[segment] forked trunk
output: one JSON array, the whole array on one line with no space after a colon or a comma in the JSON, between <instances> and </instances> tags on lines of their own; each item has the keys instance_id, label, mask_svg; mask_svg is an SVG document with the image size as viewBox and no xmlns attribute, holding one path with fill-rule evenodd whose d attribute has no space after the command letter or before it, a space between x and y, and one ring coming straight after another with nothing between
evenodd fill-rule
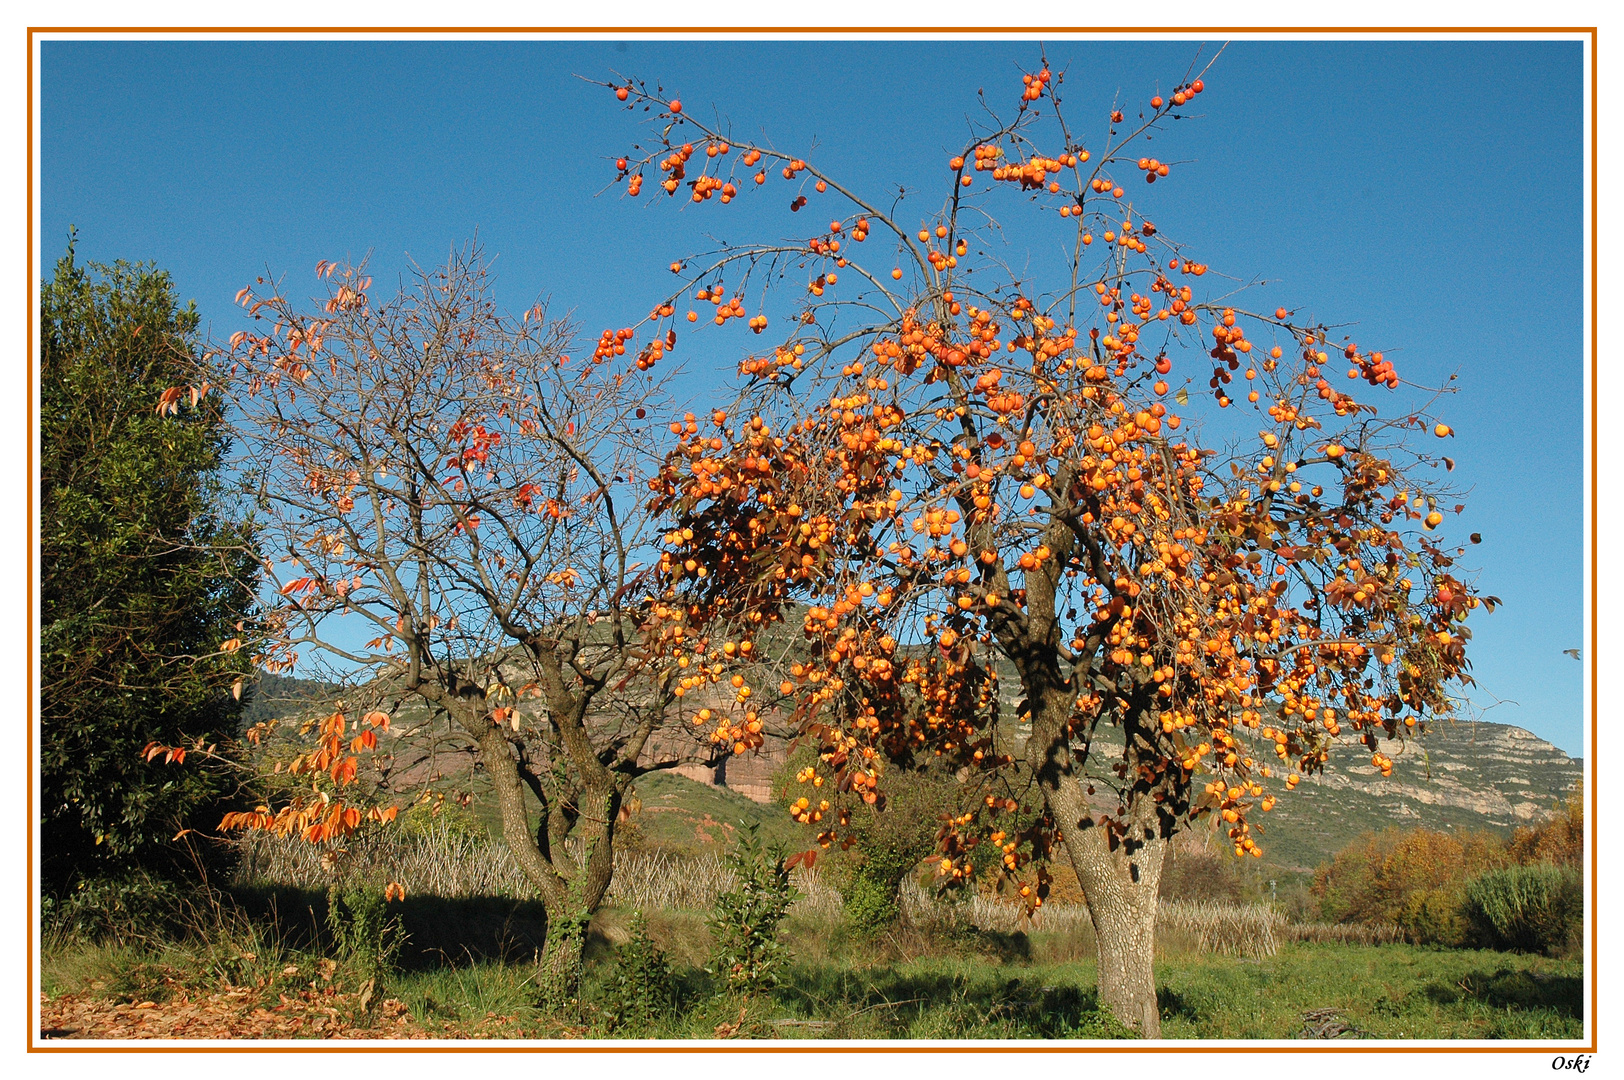
<instances>
[{"instance_id":1,"label":"forked trunk","mask_svg":"<svg viewBox=\"0 0 1624 1080\"><path fill-rule=\"evenodd\" d=\"M600 767L594 783L579 797L579 824L583 851L578 864L562 844L551 845L545 854L537 842L525 803L517 762L500 726L476 721L468 725L478 732L482 763L491 780L503 818L503 834L507 847L541 896L547 919L546 939L537 978L543 1007L557 1013L577 1007L587 926L608 889L613 870L613 840L620 795L608 773Z\"/></svg>"}]
</instances>

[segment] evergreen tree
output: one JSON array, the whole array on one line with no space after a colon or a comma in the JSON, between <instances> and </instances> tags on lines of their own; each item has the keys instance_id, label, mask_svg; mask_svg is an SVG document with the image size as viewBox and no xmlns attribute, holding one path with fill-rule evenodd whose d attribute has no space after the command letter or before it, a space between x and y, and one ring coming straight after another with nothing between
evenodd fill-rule
<instances>
[{"instance_id":1,"label":"evergreen tree","mask_svg":"<svg viewBox=\"0 0 1624 1080\"><path fill-rule=\"evenodd\" d=\"M140 751L151 741L180 746L228 740L236 732L241 678L250 673L246 652L230 648L251 608L256 558L248 526L222 512L222 468L229 438L218 391L185 397L163 416L156 407L165 390L206 380L196 309L179 305L170 276L149 264L78 265L72 240L41 292L41 785L39 806L47 887L59 885L80 874L164 860L167 842L183 827L215 825L207 815L224 791L219 771L163 768L145 761Z\"/></svg>"}]
</instances>

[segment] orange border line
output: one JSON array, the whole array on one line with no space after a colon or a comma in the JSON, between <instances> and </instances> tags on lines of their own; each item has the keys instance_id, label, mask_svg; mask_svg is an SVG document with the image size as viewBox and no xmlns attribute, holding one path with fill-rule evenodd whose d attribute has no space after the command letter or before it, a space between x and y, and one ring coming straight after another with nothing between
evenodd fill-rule
<instances>
[{"instance_id":1,"label":"orange border line","mask_svg":"<svg viewBox=\"0 0 1624 1080\"><path fill-rule=\"evenodd\" d=\"M34 477L36 465L33 438L36 411L33 395L35 380L35 325L33 307L30 301L27 322L28 365L25 398L27 409L24 434L28 467L26 480L27 526L25 563L27 567L26 636L28 694L25 712L27 718L26 793L26 874L29 897L28 906L26 991L29 1050L33 1051L36 1028L34 1019L37 1002L34 991L35 952L34 927L37 899L33 859L36 815L34 807L35 751L34 673L36 648L34 602L35 585L34 540L36 529L34 506ZM28 133L26 223L29 300L34 296L36 268L33 261L34 221L33 35L30 31L27 56L26 125Z\"/></svg>"},{"instance_id":2,"label":"orange border line","mask_svg":"<svg viewBox=\"0 0 1624 1080\"><path fill-rule=\"evenodd\" d=\"M505 27L30 27L27 31L27 258L31 299L36 268L33 264L33 47L37 34L445 34L570 34L593 35L654 34L732 38L761 33L845 35L902 34L912 37L1081 33L1147 34L1163 40L1174 34L1199 33L1290 35L1380 34L1413 35L1433 33L1495 35L1530 33L1587 35L1590 47L1591 149L1591 378L1590 429L1591 647L1590 782L1587 822L1591 860L1590 906L1590 1038L1586 1046L1499 1047L1487 1046L1234 1046L1139 1044L944 1046L898 1046L889 1044L834 1046L800 1043L788 1046L752 1043L694 1046L638 1046L535 1043L514 1046L471 1043L425 1046L408 1042L313 1043L309 1046L218 1045L190 1046L124 1044L78 1048L65 1042L36 1042L34 986L34 809L33 772L34 750L33 670L35 655L33 596L34 570L34 327L31 309L28 321L29 364L27 394L28 599L27 808L28 942L27 946L28 1052L59 1053L333 1053L728 1053L1147 1053L1170 1054L1193 1053L1407 1053L1596 1053L1599 1040L1598 1001L1597 773L1598 701L1597 509L1599 460L1597 448L1599 347L1597 324L1599 250L1599 80L1598 27L931 27Z\"/></svg>"},{"instance_id":3,"label":"orange border line","mask_svg":"<svg viewBox=\"0 0 1624 1080\"><path fill-rule=\"evenodd\" d=\"M1594 55L1595 27L1189 27L1171 28L1161 27L925 27L911 26L842 28L765 25L753 27L726 26L710 27L675 26L667 27L584 26L438 27L416 26L391 27L253 27L249 26L173 27L107 26L29 27L29 35L50 33L249 34L408 34L433 33L484 34L518 33L543 34L665 34L687 36L733 37L760 33L858 35L902 33L908 35L947 34L955 36L1078 33L1144 34L1162 38L1185 33L1332 34L1425 34L1434 33L1499 35L1525 33L1591 35Z\"/></svg>"},{"instance_id":4,"label":"orange border line","mask_svg":"<svg viewBox=\"0 0 1624 1080\"><path fill-rule=\"evenodd\" d=\"M1596 29L1590 30L1592 122L1591 127L1591 250L1590 327L1592 337L1590 430L1591 434L1590 532L1591 546L1591 690L1592 696L1590 734L1591 779L1586 827L1589 834L1591 879L1590 890L1590 1011L1591 1027L1590 1052L1594 1052L1599 1039L1599 1025L1595 1012L1599 994L1598 960L1599 954L1598 924L1599 920L1597 823L1599 819L1597 744L1599 733L1599 659L1596 654L1599 633L1597 592L1599 547L1598 542L1599 500L1598 496L1599 300L1599 119L1599 70Z\"/></svg>"}]
</instances>

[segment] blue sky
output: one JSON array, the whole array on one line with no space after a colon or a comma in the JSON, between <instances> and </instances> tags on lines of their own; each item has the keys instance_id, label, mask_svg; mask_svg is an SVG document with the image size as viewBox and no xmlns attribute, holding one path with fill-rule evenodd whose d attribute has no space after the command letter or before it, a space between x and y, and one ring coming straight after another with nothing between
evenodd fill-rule
<instances>
[{"instance_id":1,"label":"blue sky","mask_svg":"<svg viewBox=\"0 0 1624 1080\"><path fill-rule=\"evenodd\" d=\"M1013 102L1021 68L1036 67L1037 42L608 42L331 42L47 42L42 46L41 237L46 272L77 225L81 258L151 260L170 271L219 339L241 327L231 295L266 269L299 283L318 259L371 255L374 274L390 280L409 257L431 264L476 234L496 263L502 300L516 310L545 297L554 315L570 313L588 338L644 314L671 279L662 269L706 240L791 235L787 184L700 209L630 203L604 188L640 128L605 90L577 79L632 74L669 87L689 112L726 115L734 130L798 154L869 191L914 187L922 216L939 202L945 157L962 146L979 87L997 104ZM1581 644L1583 479L1582 53L1579 43L1232 42L1216 61L1197 113L1148 149L1181 163L1171 181L1143 193L1141 206L1167 234L1195 244L1217 272L1268 280L1251 306L1310 312L1389 354L1406 378L1433 385L1458 371L1459 395L1444 405L1468 510L1449 531L1484 535L1466 562L1505 607L1474 620L1473 662L1486 719L1522 725L1575 754L1582 750L1582 666L1562 653ZM1117 94L1132 109L1182 79L1199 42L1049 42L1050 65L1067 71L1068 111L1100 115ZM700 398L731 371L743 329L710 335L685 352L682 391ZM1008 223L1014 248L1026 240L1017 205Z\"/></svg>"}]
</instances>

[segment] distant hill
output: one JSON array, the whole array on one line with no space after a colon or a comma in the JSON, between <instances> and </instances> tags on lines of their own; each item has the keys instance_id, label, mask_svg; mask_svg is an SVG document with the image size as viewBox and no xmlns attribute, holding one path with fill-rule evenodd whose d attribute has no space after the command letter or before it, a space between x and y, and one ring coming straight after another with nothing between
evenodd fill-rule
<instances>
[{"instance_id":1,"label":"distant hill","mask_svg":"<svg viewBox=\"0 0 1624 1080\"><path fill-rule=\"evenodd\" d=\"M342 688L319 681L258 672L256 678L247 686L241 720L244 728L273 719L301 716L320 709L330 712L333 698Z\"/></svg>"},{"instance_id":2,"label":"distant hill","mask_svg":"<svg viewBox=\"0 0 1624 1080\"><path fill-rule=\"evenodd\" d=\"M1272 812L1253 816L1264 854L1255 871L1287 880L1304 877L1368 829L1424 827L1441 831L1485 829L1507 834L1550 813L1580 781L1583 763L1524 729L1501 723L1435 723L1420 740L1382 745L1395 761L1392 776L1385 779L1369 764L1369 752L1345 735L1322 776L1306 777L1296 791L1281 797ZM786 816L771 804L769 780L784 758L782 747L774 743L770 753L729 761L726 773L697 766L643 779L638 785L647 844L691 853L731 835L738 819L763 821L773 834ZM244 710L244 724L328 707L337 688L316 681L261 675ZM1114 729L1099 732L1089 772L1104 771L1115 758ZM476 809L495 822L483 777L475 779ZM1015 714L1018 680L1005 679L1006 715ZM448 780L465 773L469 762L443 762Z\"/></svg>"},{"instance_id":3,"label":"distant hill","mask_svg":"<svg viewBox=\"0 0 1624 1080\"><path fill-rule=\"evenodd\" d=\"M792 822L785 807L758 801L726 786L704 783L679 774L663 772L646 775L635 783L636 811L633 815L632 847L662 850L681 855L723 854L730 849L741 825L757 824L764 842L780 841L793 850L811 845L812 835L808 829Z\"/></svg>"},{"instance_id":4,"label":"distant hill","mask_svg":"<svg viewBox=\"0 0 1624 1080\"><path fill-rule=\"evenodd\" d=\"M1522 728L1507 725L1479 722L1434 725L1424 737L1395 754L1392 776L1384 780L1369 762L1369 754L1349 738L1333 754L1324 775L1305 779L1296 791L1281 798L1272 813L1257 816L1266 828L1263 862L1290 876L1308 873L1366 830L1421 827L1442 831L1484 829L1505 833L1545 816L1565 798L1582 777L1582 762Z\"/></svg>"}]
</instances>

